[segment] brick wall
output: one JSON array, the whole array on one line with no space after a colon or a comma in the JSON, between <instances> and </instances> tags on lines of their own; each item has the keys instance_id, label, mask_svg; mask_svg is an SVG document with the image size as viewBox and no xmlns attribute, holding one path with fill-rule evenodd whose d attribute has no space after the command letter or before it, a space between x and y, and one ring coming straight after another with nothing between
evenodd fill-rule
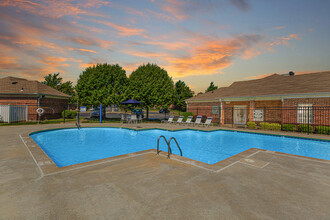
<instances>
[{"instance_id":1,"label":"brick wall","mask_svg":"<svg viewBox=\"0 0 330 220\"><path fill-rule=\"evenodd\" d=\"M284 99L282 104L282 100L256 101L239 101L223 102L223 108L221 109L223 117L222 120L222 124L233 124L233 107L237 105L244 105L248 108L246 109L247 115L247 121L253 121L253 109L263 109L264 121L271 123L288 123L297 124L297 108L298 104L313 104L313 118L312 125L330 125L330 98L300 98L298 99ZM219 115L212 114L212 106L220 106L220 102L202 102L198 103L188 103L188 111L194 113L195 115L210 116L214 117L215 121L219 123Z\"/></svg>"},{"instance_id":2,"label":"brick wall","mask_svg":"<svg viewBox=\"0 0 330 220\"><path fill-rule=\"evenodd\" d=\"M312 112L312 118L313 116L312 123L314 125L330 125L330 98L300 98L296 99L284 99L283 104L283 108L285 109L283 112L283 117L282 122L285 123L297 124L298 122L297 120L298 118L297 110L298 104L311 104L314 106L310 109Z\"/></svg>"},{"instance_id":3,"label":"brick wall","mask_svg":"<svg viewBox=\"0 0 330 220\"><path fill-rule=\"evenodd\" d=\"M212 114L212 106L217 106L220 111L220 102L200 102L198 103L188 103L188 106L187 111L189 112L193 112L195 116L200 115L205 117L203 118L209 117L213 117L213 118L212 122L217 123L219 123L220 119L220 114Z\"/></svg>"},{"instance_id":4,"label":"brick wall","mask_svg":"<svg viewBox=\"0 0 330 220\"><path fill-rule=\"evenodd\" d=\"M282 101L280 100L272 100L270 101L255 101L255 105L254 109L263 109L264 122L265 121L266 121L270 123L281 123L282 119Z\"/></svg>"},{"instance_id":5,"label":"brick wall","mask_svg":"<svg viewBox=\"0 0 330 220\"><path fill-rule=\"evenodd\" d=\"M68 106L68 100L64 99L42 98L40 101L40 107L42 107L45 111L45 112L41 117L42 120L47 119L61 118L61 113L64 109L64 108ZM33 120L31 121L37 120L38 116L36 111L38 107L38 98L36 97L27 97L23 98L19 97L13 97L9 98L4 97L0 97L0 104L7 105L9 104L14 105L28 105L28 120Z\"/></svg>"}]
</instances>

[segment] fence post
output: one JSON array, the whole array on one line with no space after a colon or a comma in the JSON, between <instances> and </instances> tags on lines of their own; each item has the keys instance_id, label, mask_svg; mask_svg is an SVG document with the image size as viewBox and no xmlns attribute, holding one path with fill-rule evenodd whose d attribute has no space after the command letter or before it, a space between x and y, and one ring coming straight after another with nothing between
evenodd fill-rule
<instances>
[{"instance_id":1,"label":"fence post","mask_svg":"<svg viewBox=\"0 0 330 220\"><path fill-rule=\"evenodd\" d=\"M66 114L65 110L67 109L64 108L63 114L64 118L63 116L64 120L64 124L65 122L65 112Z\"/></svg>"},{"instance_id":2,"label":"fence post","mask_svg":"<svg viewBox=\"0 0 330 220\"><path fill-rule=\"evenodd\" d=\"M234 113L233 110L234 112L234 107L232 107L232 127L234 127Z\"/></svg>"},{"instance_id":3,"label":"fence post","mask_svg":"<svg viewBox=\"0 0 330 220\"><path fill-rule=\"evenodd\" d=\"M308 105L308 127L307 125L308 134L309 136L310 130L309 132L310 120L310 108Z\"/></svg>"},{"instance_id":4,"label":"fence post","mask_svg":"<svg viewBox=\"0 0 330 220\"><path fill-rule=\"evenodd\" d=\"M102 123L102 104L100 104L100 123Z\"/></svg>"},{"instance_id":5,"label":"fence post","mask_svg":"<svg viewBox=\"0 0 330 220\"><path fill-rule=\"evenodd\" d=\"M219 120L219 127L220 127L222 122L221 119L221 106L217 106L220 108L218 108Z\"/></svg>"}]
</instances>

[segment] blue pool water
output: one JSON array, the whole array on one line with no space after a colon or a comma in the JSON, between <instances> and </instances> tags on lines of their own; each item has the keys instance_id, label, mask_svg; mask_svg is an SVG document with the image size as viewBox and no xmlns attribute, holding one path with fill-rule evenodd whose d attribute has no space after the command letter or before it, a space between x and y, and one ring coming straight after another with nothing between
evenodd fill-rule
<instances>
[{"instance_id":1,"label":"blue pool water","mask_svg":"<svg viewBox=\"0 0 330 220\"><path fill-rule=\"evenodd\" d=\"M251 148L256 148L298 155L322 159L330 160L330 142L307 139L293 138L278 136L220 130L208 132L192 130L169 131L157 129L145 130L133 130L121 128L84 128L80 129L66 129L52 130L30 134L31 137L55 163L58 167L62 167L85 162L131 153L144 150L157 148L157 140L160 135L164 135L168 139L173 136L176 138L183 152L183 156L192 159L206 163L213 164L242 152ZM171 146L173 154L180 155L173 140ZM160 142L160 149L167 152L167 146L162 139Z\"/></svg>"}]
</instances>

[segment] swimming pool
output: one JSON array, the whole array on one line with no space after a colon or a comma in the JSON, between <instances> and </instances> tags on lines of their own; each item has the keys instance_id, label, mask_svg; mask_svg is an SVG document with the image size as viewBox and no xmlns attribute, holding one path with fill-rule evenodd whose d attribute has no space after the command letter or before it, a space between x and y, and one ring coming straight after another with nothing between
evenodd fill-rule
<instances>
[{"instance_id":1,"label":"swimming pool","mask_svg":"<svg viewBox=\"0 0 330 220\"><path fill-rule=\"evenodd\" d=\"M176 138L182 150L183 156L195 160L209 164L213 164L252 148L256 148L322 159L330 160L330 141L325 141L279 136L221 130L209 131L189 130L182 130L172 131L157 129L139 130L135 130L123 128L84 128L80 129L61 129L38 132L30 134L31 137L55 163L58 167L62 167L91 161L145 150L157 148L157 140L160 135L164 135L168 140L171 136ZM160 149L167 152L167 146L164 140L160 140ZM179 151L173 142L171 145L172 153L179 155Z\"/></svg>"}]
</instances>

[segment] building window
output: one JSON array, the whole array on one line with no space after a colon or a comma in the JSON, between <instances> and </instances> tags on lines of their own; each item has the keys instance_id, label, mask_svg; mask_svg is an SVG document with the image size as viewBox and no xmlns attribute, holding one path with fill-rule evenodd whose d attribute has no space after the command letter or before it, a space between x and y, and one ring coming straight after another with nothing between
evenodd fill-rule
<instances>
[{"instance_id":1,"label":"building window","mask_svg":"<svg viewBox=\"0 0 330 220\"><path fill-rule=\"evenodd\" d=\"M220 106L213 105L212 108L212 114L219 114L220 110Z\"/></svg>"},{"instance_id":2,"label":"building window","mask_svg":"<svg viewBox=\"0 0 330 220\"><path fill-rule=\"evenodd\" d=\"M297 122L303 124L311 124L313 121L313 105L311 104L298 104L297 111Z\"/></svg>"},{"instance_id":3,"label":"building window","mask_svg":"<svg viewBox=\"0 0 330 220\"><path fill-rule=\"evenodd\" d=\"M254 109L253 112L253 120L256 121L263 121L264 119L264 114L263 109Z\"/></svg>"}]
</instances>

